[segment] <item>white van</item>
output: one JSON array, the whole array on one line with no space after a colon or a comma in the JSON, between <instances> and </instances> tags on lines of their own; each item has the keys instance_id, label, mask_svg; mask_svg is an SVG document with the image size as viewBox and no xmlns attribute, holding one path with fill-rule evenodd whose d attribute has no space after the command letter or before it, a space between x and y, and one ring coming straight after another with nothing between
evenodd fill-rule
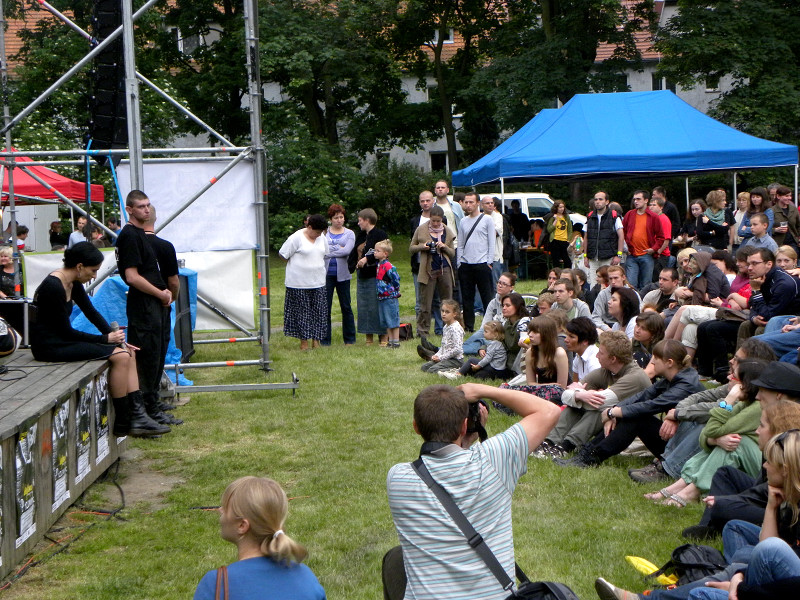
<instances>
[{"instance_id":1,"label":"white van","mask_svg":"<svg viewBox=\"0 0 800 600\"><path fill-rule=\"evenodd\" d=\"M550 212L553 204L553 201L548 194L540 192L508 192L503 196L504 204L504 213L510 214L511 210L511 203L514 199L520 202L521 211L531 219L542 218ZM573 224L582 223L585 227L586 219L585 215L577 213L570 213L570 218ZM502 198L499 191L495 193L481 194L482 198L488 195L499 198ZM453 196L448 196L451 200Z\"/></svg>"}]
</instances>

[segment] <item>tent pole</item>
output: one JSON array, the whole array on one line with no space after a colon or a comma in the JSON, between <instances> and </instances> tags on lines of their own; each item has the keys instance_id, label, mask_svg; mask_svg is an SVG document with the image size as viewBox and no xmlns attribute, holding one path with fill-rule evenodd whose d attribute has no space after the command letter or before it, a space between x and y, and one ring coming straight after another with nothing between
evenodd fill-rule
<instances>
[{"instance_id":1,"label":"tent pole","mask_svg":"<svg viewBox=\"0 0 800 600\"><path fill-rule=\"evenodd\" d=\"M795 165L794 172L794 192L795 204L797 207L798 203L798 170L800 169L800 165Z\"/></svg>"},{"instance_id":2,"label":"tent pole","mask_svg":"<svg viewBox=\"0 0 800 600\"><path fill-rule=\"evenodd\" d=\"M737 173L735 170L733 173L733 204L736 205L736 199L738 194L737 189Z\"/></svg>"},{"instance_id":3,"label":"tent pole","mask_svg":"<svg viewBox=\"0 0 800 600\"><path fill-rule=\"evenodd\" d=\"M688 175L685 179L685 184L686 204L686 208L687 214L688 214L690 206L690 199L689 184L689 180Z\"/></svg>"},{"instance_id":4,"label":"tent pole","mask_svg":"<svg viewBox=\"0 0 800 600\"><path fill-rule=\"evenodd\" d=\"M505 210L505 206L504 199L505 201L504 194L504 178L500 177L501 193L501 202L502 200L504 210Z\"/></svg>"}]
</instances>

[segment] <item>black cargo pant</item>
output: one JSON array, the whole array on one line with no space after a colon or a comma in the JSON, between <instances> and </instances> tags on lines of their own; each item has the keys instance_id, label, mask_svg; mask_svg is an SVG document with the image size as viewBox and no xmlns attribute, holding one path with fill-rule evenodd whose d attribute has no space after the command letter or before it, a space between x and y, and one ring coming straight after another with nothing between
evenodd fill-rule
<instances>
[{"instance_id":1,"label":"black cargo pant","mask_svg":"<svg viewBox=\"0 0 800 600\"><path fill-rule=\"evenodd\" d=\"M136 361L140 387L144 397L157 395L166 357L170 334L170 307L163 306L160 300L151 295L143 293L131 287L128 293L127 303L128 333L127 339L131 344L140 348L136 355Z\"/></svg>"}]
</instances>

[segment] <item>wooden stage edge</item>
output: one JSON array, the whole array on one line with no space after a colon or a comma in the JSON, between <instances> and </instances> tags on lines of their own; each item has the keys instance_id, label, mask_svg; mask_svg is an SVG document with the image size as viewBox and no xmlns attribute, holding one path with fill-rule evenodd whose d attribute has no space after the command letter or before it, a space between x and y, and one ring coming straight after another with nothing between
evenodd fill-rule
<instances>
[{"instance_id":1,"label":"wooden stage edge","mask_svg":"<svg viewBox=\"0 0 800 600\"><path fill-rule=\"evenodd\" d=\"M23 561L56 521L104 471L108 469L124 450L127 438L117 438L111 433L112 409L107 383L108 362L104 360L63 363L44 363L35 361L29 350L18 350L2 363L8 370L0 375L0 537L0 578L4 577Z\"/></svg>"}]
</instances>

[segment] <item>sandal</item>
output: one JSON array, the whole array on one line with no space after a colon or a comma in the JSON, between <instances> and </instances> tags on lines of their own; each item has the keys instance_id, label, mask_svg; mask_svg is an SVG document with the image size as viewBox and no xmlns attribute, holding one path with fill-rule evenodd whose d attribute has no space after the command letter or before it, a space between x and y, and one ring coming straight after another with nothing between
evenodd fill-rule
<instances>
[{"instance_id":1,"label":"sandal","mask_svg":"<svg viewBox=\"0 0 800 600\"><path fill-rule=\"evenodd\" d=\"M645 498L654 502L661 502L671 497L671 495L666 488L662 488L662 489L656 492L649 493L644 495Z\"/></svg>"},{"instance_id":2,"label":"sandal","mask_svg":"<svg viewBox=\"0 0 800 600\"><path fill-rule=\"evenodd\" d=\"M662 504L666 506L670 506L680 508L684 508L687 504L687 500L677 494L671 494Z\"/></svg>"}]
</instances>

